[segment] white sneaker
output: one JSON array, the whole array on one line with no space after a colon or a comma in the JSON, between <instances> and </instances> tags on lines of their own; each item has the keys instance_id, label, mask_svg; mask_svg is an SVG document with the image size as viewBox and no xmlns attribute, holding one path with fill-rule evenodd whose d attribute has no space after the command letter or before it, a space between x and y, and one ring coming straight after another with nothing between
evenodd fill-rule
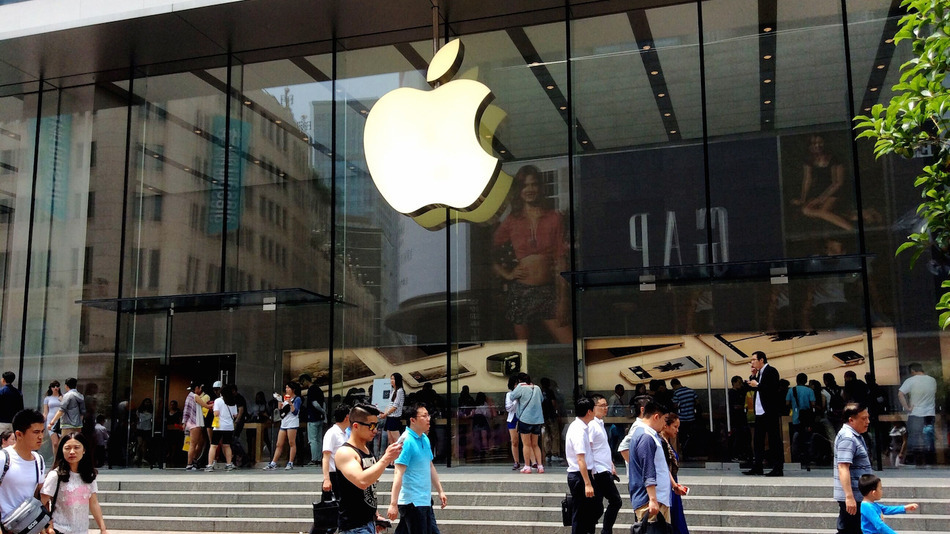
<instances>
[{"instance_id":1,"label":"white sneaker","mask_svg":"<svg viewBox=\"0 0 950 534\"><path fill-rule=\"evenodd\" d=\"M215 468L214 464L209 464L211 465L207 465L204 469L205 472L212 472L216 469Z\"/></svg>"},{"instance_id":2,"label":"white sneaker","mask_svg":"<svg viewBox=\"0 0 950 534\"><path fill-rule=\"evenodd\" d=\"M235 469L236 467L232 464L226 464L225 466L225 470L227 471L231 471Z\"/></svg>"},{"instance_id":3,"label":"white sneaker","mask_svg":"<svg viewBox=\"0 0 950 534\"><path fill-rule=\"evenodd\" d=\"M284 469L287 470L293 470L294 467L292 462L288 462L285 467Z\"/></svg>"},{"instance_id":4,"label":"white sneaker","mask_svg":"<svg viewBox=\"0 0 950 534\"><path fill-rule=\"evenodd\" d=\"M262 469L265 470L273 470L277 469L277 466L275 462L270 462Z\"/></svg>"}]
</instances>

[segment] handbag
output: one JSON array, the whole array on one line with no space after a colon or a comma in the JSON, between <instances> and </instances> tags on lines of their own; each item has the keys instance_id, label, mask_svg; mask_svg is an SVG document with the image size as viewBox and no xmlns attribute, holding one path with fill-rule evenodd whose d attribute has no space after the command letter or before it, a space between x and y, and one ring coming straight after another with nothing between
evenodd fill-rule
<instances>
[{"instance_id":1,"label":"handbag","mask_svg":"<svg viewBox=\"0 0 950 534\"><path fill-rule=\"evenodd\" d=\"M572 524L573 508L574 510L573 496L567 493L561 503L562 526L571 526Z\"/></svg>"},{"instance_id":2,"label":"handbag","mask_svg":"<svg viewBox=\"0 0 950 534\"><path fill-rule=\"evenodd\" d=\"M631 524L630 534L672 534L672 529L670 524L666 522L665 517L661 514L657 514L655 521L651 522L648 520L650 519L649 514L645 513L643 519L638 523Z\"/></svg>"},{"instance_id":3,"label":"handbag","mask_svg":"<svg viewBox=\"0 0 950 534\"><path fill-rule=\"evenodd\" d=\"M333 496L332 492L322 492L321 502L313 502L313 514L314 524L310 532L331 531L337 528L339 517L339 502Z\"/></svg>"}]
</instances>

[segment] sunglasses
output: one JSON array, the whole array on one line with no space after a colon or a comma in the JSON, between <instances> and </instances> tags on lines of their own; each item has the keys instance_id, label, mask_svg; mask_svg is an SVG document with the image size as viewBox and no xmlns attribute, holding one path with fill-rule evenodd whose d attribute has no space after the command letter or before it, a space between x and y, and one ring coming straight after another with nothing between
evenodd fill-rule
<instances>
[{"instance_id":1,"label":"sunglasses","mask_svg":"<svg viewBox=\"0 0 950 534\"><path fill-rule=\"evenodd\" d=\"M354 421L353 423L362 425L366 427L371 431L377 430L378 426L378 422L374 422L370 423L361 421Z\"/></svg>"}]
</instances>

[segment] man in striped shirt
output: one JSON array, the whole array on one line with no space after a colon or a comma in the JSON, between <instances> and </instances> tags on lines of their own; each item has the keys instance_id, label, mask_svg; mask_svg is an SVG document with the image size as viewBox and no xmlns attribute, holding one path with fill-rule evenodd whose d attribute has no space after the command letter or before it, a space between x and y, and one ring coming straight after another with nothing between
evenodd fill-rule
<instances>
[{"instance_id":1,"label":"man in striped shirt","mask_svg":"<svg viewBox=\"0 0 950 534\"><path fill-rule=\"evenodd\" d=\"M680 428L677 441L680 459L685 460L687 456L687 450L686 445L689 439L694 432L697 421L697 406L698 396L693 390L681 384L679 380L674 378L670 383L673 390L673 402L678 416L680 420Z\"/></svg>"}]
</instances>

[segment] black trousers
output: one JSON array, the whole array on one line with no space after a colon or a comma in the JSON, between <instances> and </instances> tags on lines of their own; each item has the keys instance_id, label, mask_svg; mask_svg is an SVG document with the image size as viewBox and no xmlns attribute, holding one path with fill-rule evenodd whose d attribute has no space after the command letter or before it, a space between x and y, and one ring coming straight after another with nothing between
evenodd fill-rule
<instances>
[{"instance_id":1,"label":"black trousers","mask_svg":"<svg viewBox=\"0 0 950 534\"><path fill-rule=\"evenodd\" d=\"M765 457L765 446L766 436L768 437L770 462L772 469L783 470L784 458L784 447L781 435L780 422L780 418L778 417L766 414L766 415L755 415L754 452L754 470L763 470L763 461Z\"/></svg>"},{"instance_id":2,"label":"black trousers","mask_svg":"<svg viewBox=\"0 0 950 534\"><path fill-rule=\"evenodd\" d=\"M857 509L856 514L852 515L847 512L845 501L838 501L839 507L839 513L837 521L837 534L862 534L860 502L857 503Z\"/></svg>"},{"instance_id":3,"label":"black trousers","mask_svg":"<svg viewBox=\"0 0 950 534\"><path fill-rule=\"evenodd\" d=\"M584 482L583 478L579 472L569 472L567 477L569 489L572 496L574 505L572 517L572 534L594 534L596 524L603 512L603 505L602 500L596 496L591 498L586 497ZM588 472L589 477L593 485L592 475Z\"/></svg>"},{"instance_id":4,"label":"black trousers","mask_svg":"<svg viewBox=\"0 0 950 534\"><path fill-rule=\"evenodd\" d=\"M607 505L603 515L602 534L612 534L612 528L617 518L620 509L622 505L622 499L609 471L593 474L593 483L595 494L595 498L599 500L606 499Z\"/></svg>"}]
</instances>

